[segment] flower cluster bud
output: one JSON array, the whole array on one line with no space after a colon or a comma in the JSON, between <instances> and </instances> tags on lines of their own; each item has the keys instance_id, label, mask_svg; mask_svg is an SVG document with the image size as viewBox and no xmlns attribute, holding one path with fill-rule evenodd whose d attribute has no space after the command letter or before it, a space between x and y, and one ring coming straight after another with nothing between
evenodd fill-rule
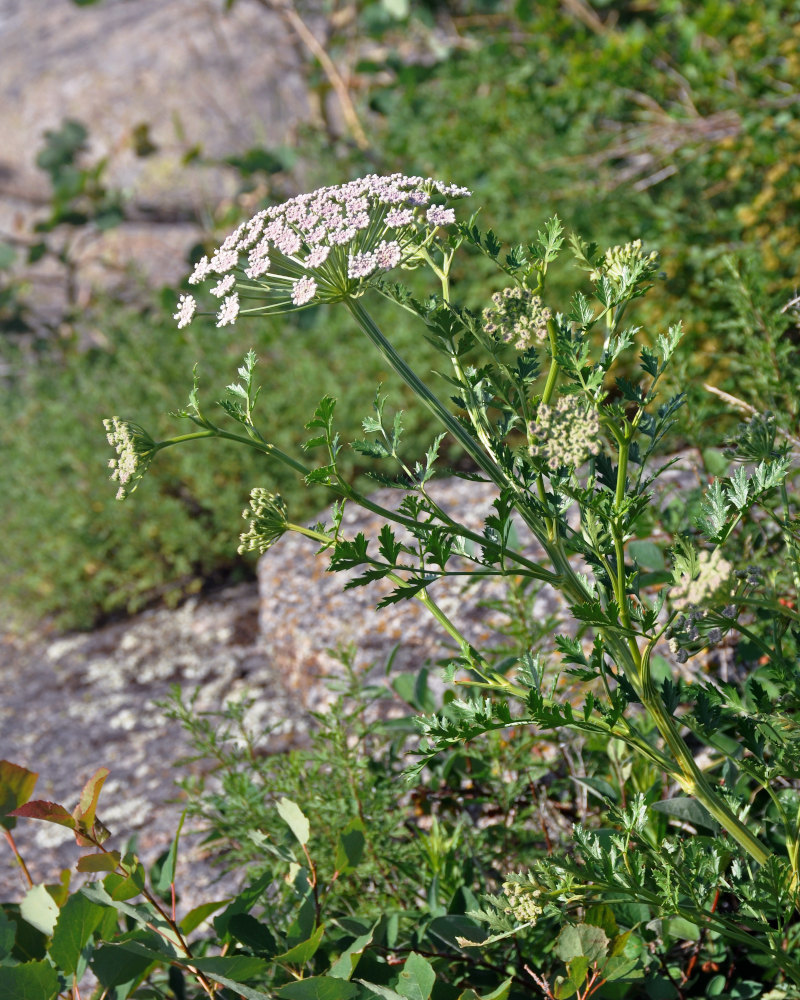
<instances>
[{"instance_id":1,"label":"flower cluster bud","mask_svg":"<svg viewBox=\"0 0 800 1000\"><path fill-rule=\"evenodd\" d=\"M109 460L108 466L111 470L111 479L120 485L115 498L122 500L132 493L147 470L157 450L156 444L147 432L137 424L115 416L102 422L107 434L107 441L115 449L117 457Z\"/></svg>"},{"instance_id":2,"label":"flower cluster bud","mask_svg":"<svg viewBox=\"0 0 800 1000\"><path fill-rule=\"evenodd\" d=\"M506 901L505 912L520 922L532 924L536 922L543 912L543 907L540 901L542 894L542 889L534 885L526 885L511 881L502 883Z\"/></svg>"},{"instance_id":3,"label":"flower cluster bud","mask_svg":"<svg viewBox=\"0 0 800 1000\"><path fill-rule=\"evenodd\" d=\"M240 535L239 555L253 550L263 555L288 529L286 504L279 494L274 494L261 487L251 489L249 505L242 513L242 517L249 521L248 530Z\"/></svg>"},{"instance_id":4,"label":"flower cluster bud","mask_svg":"<svg viewBox=\"0 0 800 1000\"><path fill-rule=\"evenodd\" d=\"M658 254L655 250L646 254L642 248L642 243L640 239L621 246L615 246L606 250L603 258L596 269L590 273L590 280L597 281L604 277L616 287L633 286L655 273L658 265Z\"/></svg>"}]
</instances>

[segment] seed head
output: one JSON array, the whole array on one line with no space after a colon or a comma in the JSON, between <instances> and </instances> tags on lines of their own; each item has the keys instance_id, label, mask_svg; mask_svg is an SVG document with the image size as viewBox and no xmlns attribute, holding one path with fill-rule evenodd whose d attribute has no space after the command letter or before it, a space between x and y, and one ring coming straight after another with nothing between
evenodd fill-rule
<instances>
[{"instance_id":1,"label":"seed head","mask_svg":"<svg viewBox=\"0 0 800 1000\"><path fill-rule=\"evenodd\" d=\"M555 406L540 404L536 420L529 424L529 430L534 439L529 451L533 456L545 458L550 469L555 471L564 466L575 468L583 463L589 456L598 454L600 447L598 414L588 404L575 395L561 396Z\"/></svg>"},{"instance_id":2,"label":"seed head","mask_svg":"<svg viewBox=\"0 0 800 1000\"><path fill-rule=\"evenodd\" d=\"M529 289L518 286L512 286L495 293L492 297L493 306L483 310L484 329L487 334L507 343L512 343L518 351L524 351L530 348L535 341L544 341L547 337L547 324L551 317L551 312L543 303L541 297L532 293Z\"/></svg>"}]
</instances>

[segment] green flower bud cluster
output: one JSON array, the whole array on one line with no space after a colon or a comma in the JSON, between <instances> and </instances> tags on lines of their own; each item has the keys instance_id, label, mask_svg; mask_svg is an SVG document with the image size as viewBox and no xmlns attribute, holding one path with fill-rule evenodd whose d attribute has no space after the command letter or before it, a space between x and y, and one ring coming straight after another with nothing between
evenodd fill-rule
<instances>
[{"instance_id":1,"label":"green flower bud cluster","mask_svg":"<svg viewBox=\"0 0 800 1000\"><path fill-rule=\"evenodd\" d=\"M506 901L505 912L519 922L532 924L536 922L543 912L543 907L539 901L542 894L541 888L531 884L524 885L513 881L502 883Z\"/></svg>"},{"instance_id":2,"label":"green flower bud cluster","mask_svg":"<svg viewBox=\"0 0 800 1000\"><path fill-rule=\"evenodd\" d=\"M622 246L615 246L607 250L599 266L589 274L592 281L597 281L605 276L614 286L633 285L653 274L658 267L658 253L652 250L648 255L643 252L641 240L636 240Z\"/></svg>"},{"instance_id":3,"label":"green flower bud cluster","mask_svg":"<svg viewBox=\"0 0 800 1000\"><path fill-rule=\"evenodd\" d=\"M288 530L287 511L285 503L280 495L271 493L259 486L251 490L249 505L242 513L242 517L249 521L248 531L240 535L239 555L251 551L256 551L262 555Z\"/></svg>"},{"instance_id":4,"label":"green flower bud cluster","mask_svg":"<svg viewBox=\"0 0 800 1000\"><path fill-rule=\"evenodd\" d=\"M507 343L512 343L518 351L528 350L537 340L541 342L547 338L547 324L551 317L551 312L543 303L541 297L532 293L529 289L514 285L492 295L493 308L486 308L483 312L484 329L487 334Z\"/></svg>"},{"instance_id":5,"label":"green flower bud cluster","mask_svg":"<svg viewBox=\"0 0 800 1000\"><path fill-rule=\"evenodd\" d=\"M529 432L535 439L530 445L531 456L545 458L550 469L555 471L563 466L576 467L582 464L589 456L598 454L600 447L598 414L576 395L561 396L555 406L540 404L536 420L529 423Z\"/></svg>"},{"instance_id":6,"label":"green flower bud cluster","mask_svg":"<svg viewBox=\"0 0 800 1000\"><path fill-rule=\"evenodd\" d=\"M147 470L157 450L156 443L145 430L136 424L115 416L102 422L107 434L108 443L116 450L117 457L110 459L108 465L111 470L111 479L120 484L115 498L123 500L132 493Z\"/></svg>"}]
</instances>

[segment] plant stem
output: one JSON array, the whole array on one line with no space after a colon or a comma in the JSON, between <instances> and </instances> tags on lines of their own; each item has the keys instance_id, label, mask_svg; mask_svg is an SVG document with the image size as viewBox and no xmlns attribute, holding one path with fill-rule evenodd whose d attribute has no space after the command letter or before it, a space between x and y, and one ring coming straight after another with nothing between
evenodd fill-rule
<instances>
[{"instance_id":1,"label":"plant stem","mask_svg":"<svg viewBox=\"0 0 800 1000\"><path fill-rule=\"evenodd\" d=\"M17 847L14 839L9 829L3 826L3 831L19 866L30 888L34 887L34 883L26 864Z\"/></svg>"}]
</instances>

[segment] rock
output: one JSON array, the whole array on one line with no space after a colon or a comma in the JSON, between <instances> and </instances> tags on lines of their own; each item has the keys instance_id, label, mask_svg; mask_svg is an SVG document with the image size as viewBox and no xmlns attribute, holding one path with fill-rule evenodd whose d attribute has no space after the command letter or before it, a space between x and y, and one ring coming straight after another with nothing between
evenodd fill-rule
<instances>
[{"instance_id":1,"label":"rock","mask_svg":"<svg viewBox=\"0 0 800 1000\"><path fill-rule=\"evenodd\" d=\"M184 277L186 252L201 231L190 219L211 217L219 204L236 193L238 180L232 171L214 166L214 160L260 145L271 149L289 143L298 121L307 121L310 111L296 54L281 18L257 4L241 0L226 14L222 0L110 0L81 8L69 0L32 3L28 0L0 0L0 228L22 238L47 205L49 180L34 164L46 130L57 130L66 117L81 121L90 129L88 163L108 157L107 186L124 191L139 220L101 234L81 237L77 249L82 285L116 273L120 281L131 264L157 286ZM156 151L149 157L137 157L132 139L135 128L146 123ZM185 166L184 156L197 146L207 166ZM150 216L161 216L162 223L149 223Z\"/></svg>"},{"instance_id":2,"label":"rock","mask_svg":"<svg viewBox=\"0 0 800 1000\"><path fill-rule=\"evenodd\" d=\"M393 673L415 671L425 664L458 655L457 645L418 600L407 600L376 611L376 604L394 588L385 580L345 591L345 584L362 571L327 573L328 557L315 555L318 545L297 533L281 538L259 561L260 631L273 668L308 710L319 710L331 695L321 679L341 672L341 663L330 651L352 645L355 649L354 664L373 678L382 677L387 659L397 647L392 666ZM469 641L478 648L499 642L504 616L486 605L505 596L505 585L495 576L465 586L466 577L456 576L437 581L430 589L430 596ZM453 479L429 483L431 496L455 518L480 534L498 491L490 484ZM368 539L376 539L384 521L372 513L348 504L343 520L343 535L349 539L362 531ZM558 611L559 599L549 587L543 586L535 600L534 613L538 620L546 620ZM370 498L389 509L397 506L404 497L403 491L384 488ZM532 539L525 552L534 558L540 551ZM398 541L407 542L411 536L402 528L395 531ZM377 550L377 542L371 542L371 550ZM475 565L460 561L464 568Z\"/></svg>"}]
</instances>

